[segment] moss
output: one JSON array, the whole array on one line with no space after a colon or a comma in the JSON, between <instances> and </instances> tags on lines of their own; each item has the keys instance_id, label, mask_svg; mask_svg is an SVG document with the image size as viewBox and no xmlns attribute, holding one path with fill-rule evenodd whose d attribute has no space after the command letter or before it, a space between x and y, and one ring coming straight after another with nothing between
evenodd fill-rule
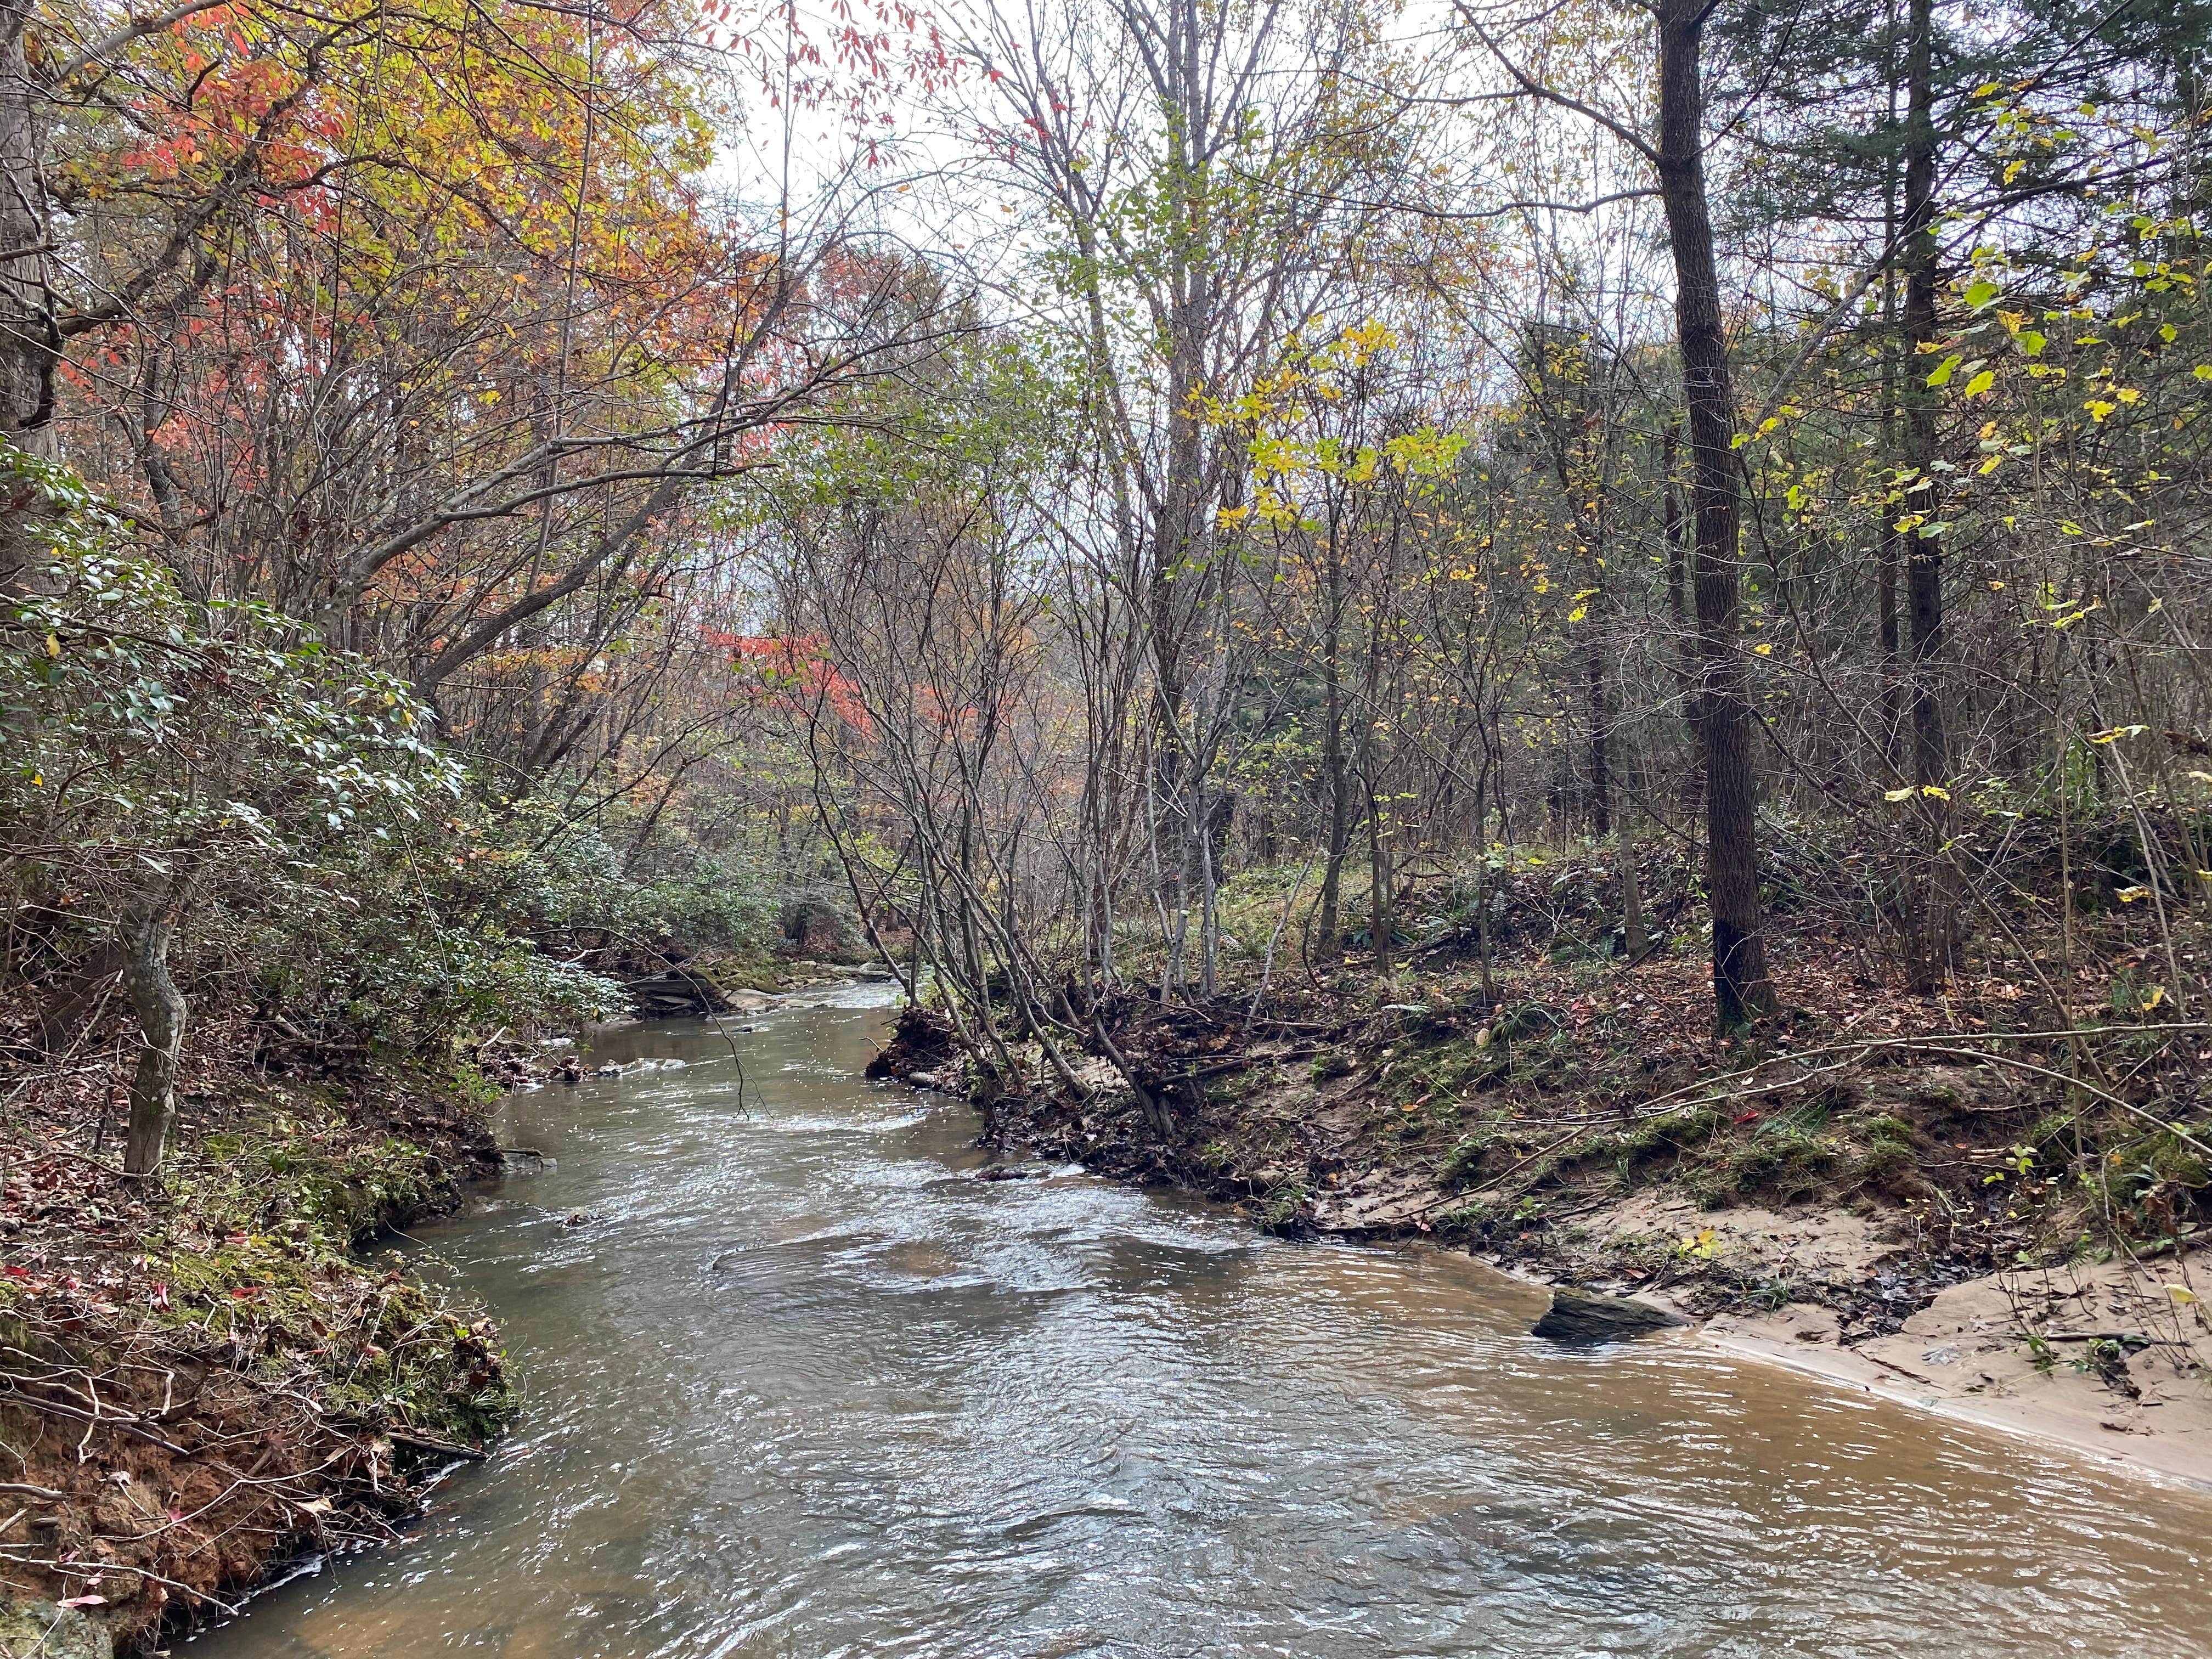
<instances>
[{"instance_id":1,"label":"moss","mask_svg":"<svg viewBox=\"0 0 2212 1659\"><path fill-rule=\"evenodd\" d=\"M1461 1239L1482 1232L1493 1223L1497 1213L1496 1207L1486 1201L1476 1200L1444 1210L1431 1218L1431 1234L1441 1241Z\"/></svg>"},{"instance_id":2,"label":"moss","mask_svg":"<svg viewBox=\"0 0 2212 1659\"><path fill-rule=\"evenodd\" d=\"M1667 1149L1685 1152L1708 1141L1722 1122L1718 1109L1708 1103L1644 1118L1633 1127L1615 1136L1617 1149L1629 1163L1640 1161Z\"/></svg>"},{"instance_id":3,"label":"moss","mask_svg":"<svg viewBox=\"0 0 2212 1659\"><path fill-rule=\"evenodd\" d=\"M1262 1204L1260 1219L1262 1226L1272 1232L1295 1228L1304 1218L1310 1206L1310 1194L1308 1187L1302 1182L1291 1182L1278 1187L1269 1193Z\"/></svg>"},{"instance_id":4,"label":"moss","mask_svg":"<svg viewBox=\"0 0 2212 1659\"><path fill-rule=\"evenodd\" d=\"M1740 1145L1729 1155L1725 1164L1728 1181L1739 1195L1769 1192L1789 1202L1818 1190L1823 1176L1836 1164L1840 1150L1838 1143L1828 1136L1814 1134L1786 1123Z\"/></svg>"},{"instance_id":5,"label":"moss","mask_svg":"<svg viewBox=\"0 0 2212 1659\"><path fill-rule=\"evenodd\" d=\"M64 1607L47 1601L16 1601L0 1600L0 1655L37 1655L41 1659L112 1659L113 1643L107 1631L80 1610Z\"/></svg>"},{"instance_id":6,"label":"moss","mask_svg":"<svg viewBox=\"0 0 2212 1659\"><path fill-rule=\"evenodd\" d=\"M739 990L773 992L782 988L784 964L768 953L762 951L717 956L708 961L695 961L686 965L690 971L700 974L723 992Z\"/></svg>"},{"instance_id":7,"label":"moss","mask_svg":"<svg viewBox=\"0 0 2212 1659\"><path fill-rule=\"evenodd\" d=\"M1312 1064L1310 1073L1312 1080L1316 1085L1348 1074L1354 1071L1354 1062L1348 1049L1334 1049L1316 1056Z\"/></svg>"},{"instance_id":8,"label":"moss","mask_svg":"<svg viewBox=\"0 0 2212 1659\"><path fill-rule=\"evenodd\" d=\"M1484 1132L1463 1137L1449 1152L1439 1167L1439 1176L1448 1185L1462 1186L1479 1175L1484 1160L1494 1140L1492 1136Z\"/></svg>"},{"instance_id":9,"label":"moss","mask_svg":"<svg viewBox=\"0 0 2212 1659\"><path fill-rule=\"evenodd\" d=\"M169 1182L173 1227L143 1240L149 1273L167 1286L166 1306L155 1305L155 1322L223 1339L243 1366L279 1376L305 1359L322 1376L325 1409L374 1428L403 1428L441 1440L477 1442L499 1431L518 1407L489 1326L394 1267L380 1272L364 1267L350 1253L365 1237L434 1206L449 1188L425 1151L395 1137L334 1150L236 1135L175 1166Z\"/></svg>"},{"instance_id":10,"label":"moss","mask_svg":"<svg viewBox=\"0 0 2212 1659\"><path fill-rule=\"evenodd\" d=\"M1899 1187L1915 1169L1915 1159L1910 1148L1897 1140L1885 1139L1874 1141L1856 1162L1855 1173L1863 1182L1886 1191Z\"/></svg>"},{"instance_id":11,"label":"moss","mask_svg":"<svg viewBox=\"0 0 2212 1659\"><path fill-rule=\"evenodd\" d=\"M2191 1189L2203 1188L2209 1181L2204 1157L2178 1137L2167 1132L2150 1137L2147 1148L2146 1165L2159 1179Z\"/></svg>"}]
</instances>

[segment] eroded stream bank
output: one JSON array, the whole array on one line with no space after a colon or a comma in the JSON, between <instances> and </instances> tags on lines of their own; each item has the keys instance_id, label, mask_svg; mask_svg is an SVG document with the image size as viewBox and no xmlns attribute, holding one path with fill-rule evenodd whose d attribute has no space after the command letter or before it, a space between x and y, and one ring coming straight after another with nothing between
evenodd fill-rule
<instances>
[{"instance_id":1,"label":"eroded stream bank","mask_svg":"<svg viewBox=\"0 0 2212 1659\"><path fill-rule=\"evenodd\" d=\"M1461 1256L1284 1243L1224 1212L1060 1171L987 1182L965 1109L856 1078L887 1017L867 987L799 997L738 1037L753 1090L742 1115L726 1049L698 1026L649 1027L625 1039L629 1056L687 1062L516 1098L501 1139L542 1146L557 1160L424 1236L446 1270L496 1313L530 1399L516 1434L488 1467L457 1476L417 1535L270 1594L195 1647L209 1659L351 1659L463 1650L521 1659L622 1656L793 1655L2199 1654L2212 1610L2200 1549L2212 1498L2128 1483L2074 1459L1680 1345L1563 1353L1525 1334L1544 1297Z\"/></svg>"}]
</instances>

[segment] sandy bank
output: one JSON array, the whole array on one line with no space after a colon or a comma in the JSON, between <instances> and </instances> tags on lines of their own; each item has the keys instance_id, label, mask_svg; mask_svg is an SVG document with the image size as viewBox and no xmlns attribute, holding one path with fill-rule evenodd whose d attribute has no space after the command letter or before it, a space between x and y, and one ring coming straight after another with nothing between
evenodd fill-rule
<instances>
[{"instance_id":1,"label":"sandy bank","mask_svg":"<svg viewBox=\"0 0 2212 1659\"><path fill-rule=\"evenodd\" d=\"M1834 1306L1793 1299L1769 1311L1740 1309L1704 1318L1696 1332L1660 1340L1693 1341L1945 1416L2051 1443L2150 1477L2212 1489L2212 1322L2199 1296L2212 1296L2212 1276L2200 1254L2021 1268L1972 1278L1942 1289L1891 1330L1851 1335ZM1583 1218L1590 1243L1603 1250L1622 1240L1670 1237L1686 1255L1800 1292L1835 1285L1878 1285L1902 1250L1895 1217L1811 1210L1795 1213L1753 1208L1706 1213L1682 1200L1645 1193ZM1648 1291L1627 1280L1612 1287L1694 1314L1696 1280ZM1520 1263L1516 1276L1548 1278Z\"/></svg>"}]
</instances>

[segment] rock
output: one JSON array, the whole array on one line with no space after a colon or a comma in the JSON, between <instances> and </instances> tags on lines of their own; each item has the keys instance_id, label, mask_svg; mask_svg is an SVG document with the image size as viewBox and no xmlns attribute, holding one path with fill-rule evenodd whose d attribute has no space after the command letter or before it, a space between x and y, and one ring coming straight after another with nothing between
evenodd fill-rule
<instances>
[{"instance_id":1,"label":"rock","mask_svg":"<svg viewBox=\"0 0 2212 1659\"><path fill-rule=\"evenodd\" d=\"M641 1012L653 1016L724 1013L738 1007L732 998L704 976L696 974L674 972L633 978L624 981L624 988Z\"/></svg>"},{"instance_id":2,"label":"rock","mask_svg":"<svg viewBox=\"0 0 2212 1659\"><path fill-rule=\"evenodd\" d=\"M774 1006L776 1000L775 995L755 989L741 988L726 994L728 1004L733 1011L742 1013L755 1013L765 1011Z\"/></svg>"},{"instance_id":3,"label":"rock","mask_svg":"<svg viewBox=\"0 0 2212 1659\"><path fill-rule=\"evenodd\" d=\"M1552 1305L1532 1328L1532 1334L1565 1344L1585 1344L1627 1340L1664 1328L1686 1326L1690 1321L1652 1304L1569 1287L1555 1288Z\"/></svg>"}]
</instances>

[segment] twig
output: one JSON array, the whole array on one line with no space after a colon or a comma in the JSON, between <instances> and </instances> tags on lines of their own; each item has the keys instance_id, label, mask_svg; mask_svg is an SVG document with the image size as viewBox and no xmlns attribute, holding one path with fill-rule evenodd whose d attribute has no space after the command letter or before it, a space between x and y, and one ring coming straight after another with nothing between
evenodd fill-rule
<instances>
[{"instance_id":1,"label":"twig","mask_svg":"<svg viewBox=\"0 0 2212 1659\"><path fill-rule=\"evenodd\" d=\"M1411 1214L1423 1214L1448 1202L1469 1200L1492 1189L1523 1167L1562 1147L1597 1125L1585 1123L1551 1144L1523 1158L1504 1171L1477 1187L1455 1193L1444 1194L1407 1212Z\"/></svg>"},{"instance_id":2,"label":"twig","mask_svg":"<svg viewBox=\"0 0 2212 1659\"><path fill-rule=\"evenodd\" d=\"M407 1431L388 1429L384 1431L386 1437L395 1443L472 1462L482 1462L488 1460L489 1454L482 1449L471 1448Z\"/></svg>"}]
</instances>

